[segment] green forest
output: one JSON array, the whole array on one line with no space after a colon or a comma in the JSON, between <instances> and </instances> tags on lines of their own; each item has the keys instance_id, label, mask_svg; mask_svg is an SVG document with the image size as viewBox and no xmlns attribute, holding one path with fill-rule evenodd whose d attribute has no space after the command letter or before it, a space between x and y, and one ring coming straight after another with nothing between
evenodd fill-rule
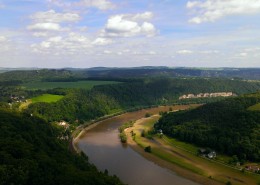
<instances>
[{"instance_id":1,"label":"green forest","mask_svg":"<svg viewBox=\"0 0 260 185\"><path fill-rule=\"evenodd\" d=\"M118 178L109 176L103 172L99 172L95 167L88 162L88 158L81 153L81 156L73 154L68 150L68 142L61 139L60 137L61 131L47 123L43 120L36 117L24 114L11 112L0 110L0 184L5 185L18 184L23 185L27 184L34 185L69 185L73 184L78 185L94 185L121 184Z\"/></svg>"},{"instance_id":2,"label":"green forest","mask_svg":"<svg viewBox=\"0 0 260 185\"><path fill-rule=\"evenodd\" d=\"M164 133L173 137L205 147L209 147L230 155L236 155L242 160L249 160L260 161L260 155L259 138L260 132L259 128L260 112L256 111L260 102L260 94L256 94L243 96L243 94L259 91L260 87L260 82L237 79L220 78L188 77L183 78L179 76L175 78L169 75L158 75L158 70L129 70L125 77L118 75L125 71L120 69L113 74L113 70L75 70L46 70L14 71L0 74L0 184L6 185L13 184L29 184L33 185L50 184L56 185L61 184L122 184L117 177L108 176L106 172L99 172L93 165L89 164L88 159L84 154L74 155L68 148L71 129L81 124L109 115L121 112L152 106L197 103L209 103L195 110L165 114L156 125L157 128L162 128ZM24 88L23 84L50 82L60 83L86 81L90 80L94 83L90 88L80 87L58 88L52 87L33 90ZM179 100L180 95L191 93L211 93L214 92L232 92L240 96L236 98L203 98ZM66 121L72 126L66 132L68 138L63 136L64 130L52 123L62 120ZM148 77L141 76L140 71L153 74ZM109 82L104 84L98 81L104 81ZM21 104L26 104L21 110ZM127 78L128 74L131 78Z\"/></svg>"},{"instance_id":3,"label":"green forest","mask_svg":"<svg viewBox=\"0 0 260 185\"><path fill-rule=\"evenodd\" d=\"M135 107L172 104L181 103L202 103L219 100L224 98L211 98L184 100L182 101L178 100L179 96L189 93L224 92L231 91L237 94L249 93L257 91L260 87L260 83L251 83L237 80L219 79L183 79L161 78L145 78L147 79L142 79L116 84L94 86L91 90L77 89L66 90L64 98L57 102L53 103L35 103L30 105L26 111L29 114L36 115L48 121L52 121L63 120L71 122L76 120L85 121L91 120L105 115ZM48 91L50 93L62 94L65 91L57 89Z\"/></svg>"},{"instance_id":4,"label":"green forest","mask_svg":"<svg viewBox=\"0 0 260 185\"><path fill-rule=\"evenodd\" d=\"M260 93L254 93L256 94L244 95L239 97L226 99L218 102L206 104L196 109L185 111L180 111L175 113L171 112L163 115L159 121L155 125L155 129L162 129L165 134L183 141L195 144L202 147L209 147L218 151L218 152L230 155L235 155L242 161L248 160L260 162L260 110L250 110L249 107L260 103Z\"/></svg>"}]
</instances>

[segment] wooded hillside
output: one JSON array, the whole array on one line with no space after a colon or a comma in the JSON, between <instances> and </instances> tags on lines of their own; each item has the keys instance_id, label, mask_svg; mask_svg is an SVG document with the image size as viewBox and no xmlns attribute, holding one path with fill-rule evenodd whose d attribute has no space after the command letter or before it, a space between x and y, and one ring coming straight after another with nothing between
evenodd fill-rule
<instances>
[{"instance_id":1,"label":"wooded hillside","mask_svg":"<svg viewBox=\"0 0 260 185\"><path fill-rule=\"evenodd\" d=\"M180 140L188 142L204 147L209 147L223 153L231 155L237 155L242 160L260 161L260 111L254 111L248 110L249 107L260 102L260 93L257 93L228 99L213 103L210 103L193 110L164 114L157 124L155 126L156 129L162 129L164 133Z\"/></svg>"}]
</instances>

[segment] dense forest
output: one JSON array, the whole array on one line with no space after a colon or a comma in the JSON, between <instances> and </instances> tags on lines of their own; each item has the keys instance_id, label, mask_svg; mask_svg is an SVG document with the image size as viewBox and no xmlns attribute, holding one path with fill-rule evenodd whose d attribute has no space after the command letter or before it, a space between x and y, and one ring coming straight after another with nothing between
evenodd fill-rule
<instances>
[{"instance_id":1,"label":"dense forest","mask_svg":"<svg viewBox=\"0 0 260 185\"><path fill-rule=\"evenodd\" d=\"M209 147L218 151L218 152L225 153L229 155L237 155L240 160L245 160L260 161L260 111L254 111L248 110L248 108L260 102L260 93L256 93L254 94L246 95L234 98L229 98L218 102L206 104L194 110L183 111L172 113L164 114L155 126L156 129L162 129L164 133L180 140L192 143L202 147Z\"/></svg>"},{"instance_id":2,"label":"dense forest","mask_svg":"<svg viewBox=\"0 0 260 185\"><path fill-rule=\"evenodd\" d=\"M0 184L3 185L18 184L23 185L27 184L34 185L69 185L73 184L77 185L114 184L121 184L117 177L111 177L104 173L100 172L92 165L88 162L87 157L82 154L82 156L72 154L68 149L68 143L60 139L60 131L43 120L34 116L32 117L28 115L0 110Z\"/></svg>"},{"instance_id":3,"label":"dense forest","mask_svg":"<svg viewBox=\"0 0 260 185\"><path fill-rule=\"evenodd\" d=\"M181 103L204 103L208 101L216 101L216 99L196 99L185 101L178 101L179 96L188 93L199 93L214 92L231 91L238 94L254 92L260 89L260 83L251 83L238 80L216 79L183 79L161 78L148 78L146 79L141 79L123 83L117 84L95 86L94 88L90 90L76 89L67 91L67 95L61 100L55 103L35 103L30 105L26 111L29 114L36 115L48 121L52 121L63 120L71 122L76 120L85 121L97 118L117 111L124 110L135 107ZM60 93L64 93L64 91L54 90L47 92Z\"/></svg>"}]
</instances>

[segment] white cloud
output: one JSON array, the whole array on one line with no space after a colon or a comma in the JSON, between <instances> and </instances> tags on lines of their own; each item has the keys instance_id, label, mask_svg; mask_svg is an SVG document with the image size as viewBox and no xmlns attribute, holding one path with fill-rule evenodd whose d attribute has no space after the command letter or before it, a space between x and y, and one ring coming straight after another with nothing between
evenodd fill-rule
<instances>
[{"instance_id":1,"label":"white cloud","mask_svg":"<svg viewBox=\"0 0 260 185\"><path fill-rule=\"evenodd\" d=\"M192 54L194 52L190 50L180 50L176 52L176 53L184 55L188 54Z\"/></svg>"},{"instance_id":2,"label":"white cloud","mask_svg":"<svg viewBox=\"0 0 260 185\"><path fill-rule=\"evenodd\" d=\"M26 28L29 30L38 30L42 31L40 30L51 31L61 31L62 29L60 25L56 23L47 22L45 23L38 23L31 25L30 25Z\"/></svg>"},{"instance_id":3,"label":"white cloud","mask_svg":"<svg viewBox=\"0 0 260 185\"><path fill-rule=\"evenodd\" d=\"M0 36L0 42L4 42L7 41L7 38L3 36Z\"/></svg>"},{"instance_id":4,"label":"white cloud","mask_svg":"<svg viewBox=\"0 0 260 185\"><path fill-rule=\"evenodd\" d=\"M92 44L95 45L103 46L108 45L114 42L110 39L104 38L102 38L99 37L93 41Z\"/></svg>"},{"instance_id":5,"label":"white cloud","mask_svg":"<svg viewBox=\"0 0 260 185\"><path fill-rule=\"evenodd\" d=\"M76 8L80 7L85 8L91 8L93 7L101 10L105 10L114 9L116 6L111 1L107 0L83 0L71 2L62 0L48 0L48 2L54 5L62 7L71 8Z\"/></svg>"},{"instance_id":6,"label":"white cloud","mask_svg":"<svg viewBox=\"0 0 260 185\"><path fill-rule=\"evenodd\" d=\"M247 57L248 55L248 53L242 52L244 53L240 53L239 56L242 57Z\"/></svg>"},{"instance_id":7,"label":"white cloud","mask_svg":"<svg viewBox=\"0 0 260 185\"><path fill-rule=\"evenodd\" d=\"M106 25L104 30L102 30L102 32L103 36L114 37L130 37L134 36L143 35L150 37L155 35L157 31L153 24L148 22L144 22L143 20L146 19L150 19L152 18L151 13L147 12L146 12L142 14L125 14L115 15L109 18Z\"/></svg>"},{"instance_id":8,"label":"white cloud","mask_svg":"<svg viewBox=\"0 0 260 185\"><path fill-rule=\"evenodd\" d=\"M57 37L52 37L48 39L50 42L58 43L59 42L63 39L62 38L61 36L55 36Z\"/></svg>"},{"instance_id":9,"label":"white cloud","mask_svg":"<svg viewBox=\"0 0 260 185\"><path fill-rule=\"evenodd\" d=\"M152 55L156 55L157 53L154 51L149 51L148 54Z\"/></svg>"},{"instance_id":10,"label":"white cloud","mask_svg":"<svg viewBox=\"0 0 260 185\"><path fill-rule=\"evenodd\" d=\"M189 9L193 9L197 15L198 16L196 16L189 20L189 22L199 24L205 22L213 22L217 20L226 16L233 15L238 15L251 14L260 13L260 0L208 0L204 1L189 1L186 6Z\"/></svg>"},{"instance_id":11,"label":"white cloud","mask_svg":"<svg viewBox=\"0 0 260 185\"><path fill-rule=\"evenodd\" d=\"M70 22L76 22L80 20L80 18L79 14L73 13L58 13L53 10L48 10L50 11L42 12L38 12L31 16L30 18L35 22L49 22L53 23Z\"/></svg>"},{"instance_id":12,"label":"white cloud","mask_svg":"<svg viewBox=\"0 0 260 185\"><path fill-rule=\"evenodd\" d=\"M34 35L32 36L39 37L48 37L49 34L46 32L36 32L32 34Z\"/></svg>"},{"instance_id":13,"label":"white cloud","mask_svg":"<svg viewBox=\"0 0 260 185\"><path fill-rule=\"evenodd\" d=\"M156 30L153 24L152 24L148 22L144 22L141 27L141 32L145 34L146 36L151 37L155 35L156 34Z\"/></svg>"},{"instance_id":14,"label":"white cloud","mask_svg":"<svg viewBox=\"0 0 260 185\"><path fill-rule=\"evenodd\" d=\"M220 52L217 50L204 50L206 51L202 51L199 53L206 54L218 54Z\"/></svg>"},{"instance_id":15,"label":"white cloud","mask_svg":"<svg viewBox=\"0 0 260 185\"><path fill-rule=\"evenodd\" d=\"M150 20L154 17L154 14L152 12L148 12L147 10L147 12L135 14L131 15L133 14L124 14L124 18L134 21Z\"/></svg>"},{"instance_id":16,"label":"white cloud","mask_svg":"<svg viewBox=\"0 0 260 185\"><path fill-rule=\"evenodd\" d=\"M104 50L103 53L106 54L112 54L113 52L109 50Z\"/></svg>"},{"instance_id":17,"label":"white cloud","mask_svg":"<svg viewBox=\"0 0 260 185\"><path fill-rule=\"evenodd\" d=\"M90 7L94 7L101 10L106 10L115 8L115 5L111 2L107 0L83 0L74 4L78 6Z\"/></svg>"},{"instance_id":18,"label":"white cloud","mask_svg":"<svg viewBox=\"0 0 260 185\"><path fill-rule=\"evenodd\" d=\"M86 48L90 48L92 46L91 43L90 39L82 35L72 32L64 36L59 36L51 37L37 44L32 44L31 47L33 52L45 54L51 54L55 53L59 55L70 55L85 52Z\"/></svg>"}]
</instances>

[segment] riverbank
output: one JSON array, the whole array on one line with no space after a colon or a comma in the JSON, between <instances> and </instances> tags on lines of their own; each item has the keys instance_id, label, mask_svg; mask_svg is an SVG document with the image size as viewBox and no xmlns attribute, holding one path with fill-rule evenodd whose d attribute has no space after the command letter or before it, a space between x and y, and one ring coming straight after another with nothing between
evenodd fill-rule
<instances>
[{"instance_id":1,"label":"riverbank","mask_svg":"<svg viewBox=\"0 0 260 185\"><path fill-rule=\"evenodd\" d=\"M224 184L230 182L230 183L239 185L244 184L257 184L258 180L260 180L258 176L244 173L224 166L219 164L213 163L212 161L203 159L199 157L173 146L168 143L162 138L158 137L154 137L153 140L142 137L141 136L142 131L145 130L147 131L151 129L154 123L159 119L159 115L155 115L149 118L143 118L137 121L134 125L134 127L126 129L126 131L128 138L128 145L134 149L137 152L149 160L165 168L175 171L177 174L196 182L207 185L209 184L213 185ZM150 145L152 149L152 153L148 153L144 151L144 148ZM132 137L132 132L136 133L134 141Z\"/></svg>"},{"instance_id":2,"label":"riverbank","mask_svg":"<svg viewBox=\"0 0 260 185\"><path fill-rule=\"evenodd\" d=\"M169 111L170 109L173 110L183 110L197 107L202 105L200 104L192 104L188 105L177 105L157 106L143 107L131 109L124 111L120 111L120 112L109 115L99 118L96 120L89 122L78 127L72 134L72 138L70 142L70 150L77 153L80 153L81 151L77 146L80 139L86 134L88 130L90 130L100 124L116 117L125 115L126 119L126 123L128 118L128 114L132 113L136 113L135 120L139 119L143 117L144 117L145 113L154 114L158 114L160 111L165 112Z\"/></svg>"}]
</instances>

